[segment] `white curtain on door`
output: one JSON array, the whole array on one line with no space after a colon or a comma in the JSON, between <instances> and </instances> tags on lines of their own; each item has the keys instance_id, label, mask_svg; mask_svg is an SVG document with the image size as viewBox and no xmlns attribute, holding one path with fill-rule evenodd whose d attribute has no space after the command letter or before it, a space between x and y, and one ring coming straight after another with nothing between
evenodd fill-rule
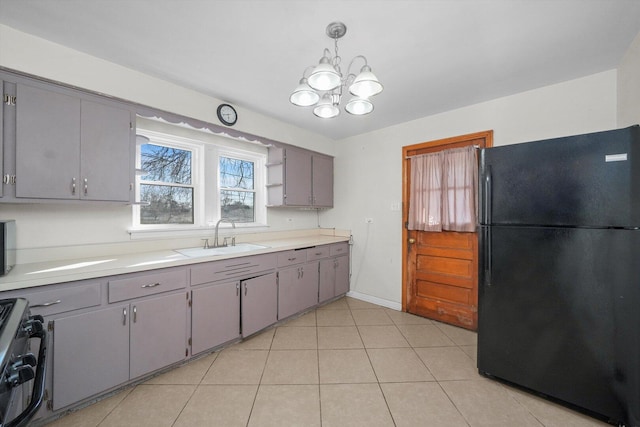
<instances>
[{"instance_id":1,"label":"white curtain on door","mask_svg":"<svg viewBox=\"0 0 640 427\"><path fill-rule=\"evenodd\" d=\"M411 187L408 230L475 232L477 217L477 166L476 149L472 146L458 148L411 157Z\"/></svg>"},{"instance_id":2,"label":"white curtain on door","mask_svg":"<svg viewBox=\"0 0 640 427\"><path fill-rule=\"evenodd\" d=\"M442 152L438 152L428 154L415 156L411 158L411 190L408 226L410 230L431 231L442 231L442 209L441 205L442 199L442 168L443 164L442 159L443 155Z\"/></svg>"}]
</instances>

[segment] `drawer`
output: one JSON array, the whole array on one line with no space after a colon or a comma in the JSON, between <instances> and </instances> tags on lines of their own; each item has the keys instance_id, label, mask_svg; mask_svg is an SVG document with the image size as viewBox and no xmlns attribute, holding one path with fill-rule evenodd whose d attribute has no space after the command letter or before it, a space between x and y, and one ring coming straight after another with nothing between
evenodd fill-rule
<instances>
[{"instance_id":1,"label":"drawer","mask_svg":"<svg viewBox=\"0 0 640 427\"><path fill-rule=\"evenodd\" d=\"M307 248L299 249L281 252L277 253L277 263L278 267L284 267L297 264L303 263L307 261Z\"/></svg>"},{"instance_id":2,"label":"drawer","mask_svg":"<svg viewBox=\"0 0 640 427\"><path fill-rule=\"evenodd\" d=\"M75 286L48 286L49 290L31 293L23 296L29 301L32 314L47 316L74 310L101 305L101 285L98 281L84 284L80 284Z\"/></svg>"},{"instance_id":3,"label":"drawer","mask_svg":"<svg viewBox=\"0 0 640 427\"><path fill-rule=\"evenodd\" d=\"M346 242L342 243L332 244L330 248L330 255L332 256L348 254L348 244L349 243Z\"/></svg>"},{"instance_id":4,"label":"drawer","mask_svg":"<svg viewBox=\"0 0 640 427\"><path fill-rule=\"evenodd\" d=\"M206 263L191 267L191 286L227 279L249 278L258 273L267 271L276 267L276 254L264 254L259 255L240 257Z\"/></svg>"},{"instance_id":5,"label":"drawer","mask_svg":"<svg viewBox=\"0 0 640 427\"><path fill-rule=\"evenodd\" d=\"M310 261L330 257L330 245L323 245L307 249L307 260Z\"/></svg>"},{"instance_id":6,"label":"drawer","mask_svg":"<svg viewBox=\"0 0 640 427\"><path fill-rule=\"evenodd\" d=\"M186 268L181 268L149 273L128 275L118 279L109 280L108 285L108 299L110 303L136 298L179 289L186 287L187 281L187 272Z\"/></svg>"}]
</instances>

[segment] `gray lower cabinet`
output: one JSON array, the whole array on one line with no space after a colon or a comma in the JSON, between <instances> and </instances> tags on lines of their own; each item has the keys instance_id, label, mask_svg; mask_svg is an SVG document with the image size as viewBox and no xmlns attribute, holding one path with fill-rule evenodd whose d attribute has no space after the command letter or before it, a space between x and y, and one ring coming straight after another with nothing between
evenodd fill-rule
<instances>
[{"instance_id":1,"label":"gray lower cabinet","mask_svg":"<svg viewBox=\"0 0 640 427\"><path fill-rule=\"evenodd\" d=\"M185 359L188 355L186 351L187 347L187 302L185 293L179 293L145 300L131 304L130 349L130 378L133 379Z\"/></svg>"},{"instance_id":2,"label":"gray lower cabinet","mask_svg":"<svg viewBox=\"0 0 640 427\"><path fill-rule=\"evenodd\" d=\"M53 357L53 409L57 410L128 381L129 377L129 323L126 313L129 309L129 305L119 305L117 306L77 315L61 318L54 321L54 330L52 339L53 347L49 352Z\"/></svg>"},{"instance_id":3,"label":"gray lower cabinet","mask_svg":"<svg viewBox=\"0 0 640 427\"><path fill-rule=\"evenodd\" d=\"M184 292L157 297L129 304L122 304L104 309L57 319L53 323L53 410L59 409L148 373L184 359L187 339L186 310L186 300Z\"/></svg>"},{"instance_id":4,"label":"gray lower cabinet","mask_svg":"<svg viewBox=\"0 0 640 427\"><path fill-rule=\"evenodd\" d=\"M240 337L240 280L236 281L209 285L192 290L192 310L191 314L192 328L192 354L197 354Z\"/></svg>"},{"instance_id":5,"label":"gray lower cabinet","mask_svg":"<svg viewBox=\"0 0 640 427\"><path fill-rule=\"evenodd\" d=\"M129 202L132 192L130 186L134 172L132 115L129 110L113 104L95 102L88 99L83 99L67 91L18 83L17 88L16 116L15 193L16 198L43 199L116 201Z\"/></svg>"},{"instance_id":6,"label":"gray lower cabinet","mask_svg":"<svg viewBox=\"0 0 640 427\"><path fill-rule=\"evenodd\" d=\"M192 328L191 332L192 344L192 354L197 354L238 338L248 336L277 322L278 313L277 309L278 299L277 277L275 272L248 279L208 285L192 290Z\"/></svg>"},{"instance_id":7,"label":"gray lower cabinet","mask_svg":"<svg viewBox=\"0 0 640 427\"><path fill-rule=\"evenodd\" d=\"M241 296L242 318L242 333L243 337L249 336L277 322L278 318L278 290L277 277L276 272L242 281L241 286L242 298Z\"/></svg>"},{"instance_id":8,"label":"gray lower cabinet","mask_svg":"<svg viewBox=\"0 0 640 427\"><path fill-rule=\"evenodd\" d=\"M283 319L318 304L318 292L319 264L317 260L313 262L307 263L279 270L278 275L278 315L279 319Z\"/></svg>"},{"instance_id":9,"label":"gray lower cabinet","mask_svg":"<svg viewBox=\"0 0 640 427\"><path fill-rule=\"evenodd\" d=\"M319 270L319 302L321 303L340 295L346 294L349 290L349 266L348 245L342 244L331 245L331 252L334 255L344 253L344 255L335 256L330 258L321 259Z\"/></svg>"}]
</instances>

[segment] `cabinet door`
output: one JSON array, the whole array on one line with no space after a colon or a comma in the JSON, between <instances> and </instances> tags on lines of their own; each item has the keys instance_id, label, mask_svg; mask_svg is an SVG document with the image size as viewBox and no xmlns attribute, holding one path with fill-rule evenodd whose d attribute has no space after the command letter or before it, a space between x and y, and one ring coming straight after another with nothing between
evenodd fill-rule
<instances>
[{"instance_id":1,"label":"cabinet door","mask_svg":"<svg viewBox=\"0 0 640 427\"><path fill-rule=\"evenodd\" d=\"M54 321L53 344L53 410L59 409L125 382L129 379L129 327L128 306L125 305L59 319Z\"/></svg>"},{"instance_id":2,"label":"cabinet door","mask_svg":"<svg viewBox=\"0 0 640 427\"><path fill-rule=\"evenodd\" d=\"M71 96L18 83L17 87L16 120L16 197L33 198L64 199L78 198L80 189L79 175L80 153L80 100Z\"/></svg>"},{"instance_id":3,"label":"cabinet door","mask_svg":"<svg viewBox=\"0 0 640 427\"><path fill-rule=\"evenodd\" d=\"M81 187L80 198L90 200L121 201L125 202L129 201L131 192L130 188L131 176L134 164L131 158L131 115L128 110L94 102L83 100L81 104Z\"/></svg>"},{"instance_id":4,"label":"cabinet door","mask_svg":"<svg viewBox=\"0 0 640 427\"><path fill-rule=\"evenodd\" d=\"M276 273L272 273L251 279L242 282L242 295L241 299L242 303L242 335L246 337L275 323L278 317L278 288L277 284Z\"/></svg>"},{"instance_id":5,"label":"cabinet door","mask_svg":"<svg viewBox=\"0 0 640 427\"><path fill-rule=\"evenodd\" d=\"M299 295L300 306L298 311L304 310L317 304L318 302L319 267L319 261L308 263L303 266L301 271L300 297Z\"/></svg>"},{"instance_id":6,"label":"cabinet door","mask_svg":"<svg viewBox=\"0 0 640 427\"><path fill-rule=\"evenodd\" d=\"M278 318L283 319L292 315L299 311L298 294L298 289L300 282L300 266L290 267L292 268L283 269L278 272Z\"/></svg>"},{"instance_id":7,"label":"cabinet door","mask_svg":"<svg viewBox=\"0 0 640 427\"><path fill-rule=\"evenodd\" d=\"M311 153L306 151L287 148L285 152L286 156L285 163L285 204L292 206L307 206L311 205L312 166Z\"/></svg>"},{"instance_id":8,"label":"cabinet door","mask_svg":"<svg viewBox=\"0 0 640 427\"><path fill-rule=\"evenodd\" d=\"M331 258L332 259L326 259L320 260L319 273L319 302L321 303L330 299L335 296L335 259Z\"/></svg>"},{"instance_id":9,"label":"cabinet door","mask_svg":"<svg viewBox=\"0 0 640 427\"><path fill-rule=\"evenodd\" d=\"M333 158L329 157L314 155L313 158L313 167L312 171L313 177L312 189L313 193L313 202L314 206L323 207L333 207Z\"/></svg>"},{"instance_id":10,"label":"cabinet door","mask_svg":"<svg viewBox=\"0 0 640 427\"><path fill-rule=\"evenodd\" d=\"M299 266L288 268L279 271L278 286L278 319L284 319L318 303L318 262L314 262Z\"/></svg>"},{"instance_id":11,"label":"cabinet door","mask_svg":"<svg viewBox=\"0 0 640 427\"><path fill-rule=\"evenodd\" d=\"M335 257L335 296L341 295L347 293L349 290L350 285L349 272L349 255Z\"/></svg>"},{"instance_id":12,"label":"cabinet door","mask_svg":"<svg viewBox=\"0 0 640 427\"><path fill-rule=\"evenodd\" d=\"M186 293L180 293L147 300L131 304L130 365L130 378L132 379L182 360L186 357L185 352L187 340L186 334L187 306Z\"/></svg>"},{"instance_id":13,"label":"cabinet door","mask_svg":"<svg viewBox=\"0 0 640 427\"><path fill-rule=\"evenodd\" d=\"M192 291L192 354L196 354L237 338L240 336L240 282L236 281L200 288Z\"/></svg>"}]
</instances>

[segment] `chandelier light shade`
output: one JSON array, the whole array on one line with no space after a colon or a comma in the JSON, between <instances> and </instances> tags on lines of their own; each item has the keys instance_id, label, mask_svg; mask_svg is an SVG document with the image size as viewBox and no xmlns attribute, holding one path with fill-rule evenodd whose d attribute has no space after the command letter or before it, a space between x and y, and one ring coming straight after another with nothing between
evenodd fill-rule
<instances>
[{"instance_id":1,"label":"chandelier light shade","mask_svg":"<svg viewBox=\"0 0 640 427\"><path fill-rule=\"evenodd\" d=\"M376 76L371 72L371 68L367 65L362 67L360 74L355 77L354 82L350 85L349 90L350 93L359 97L366 98L379 94L383 90L383 86L378 80Z\"/></svg>"},{"instance_id":2,"label":"chandelier light shade","mask_svg":"<svg viewBox=\"0 0 640 427\"><path fill-rule=\"evenodd\" d=\"M320 101L316 106L313 111L316 116L322 118L332 118L337 116L340 112L338 106L333 104L331 95L329 93L325 93Z\"/></svg>"},{"instance_id":3,"label":"chandelier light shade","mask_svg":"<svg viewBox=\"0 0 640 427\"><path fill-rule=\"evenodd\" d=\"M290 102L297 106L306 107L314 105L319 101L320 97L318 93L309 86L307 79L303 77L298 85L290 97Z\"/></svg>"},{"instance_id":4,"label":"chandelier light shade","mask_svg":"<svg viewBox=\"0 0 640 427\"><path fill-rule=\"evenodd\" d=\"M366 98L354 97L346 104L345 109L348 113L355 115L363 115L368 114L373 111L374 107L372 103Z\"/></svg>"},{"instance_id":5,"label":"chandelier light shade","mask_svg":"<svg viewBox=\"0 0 640 427\"><path fill-rule=\"evenodd\" d=\"M328 91L337 88L341 83L341 76L329 62L329 58L323 56L318 65L314 69L308 79L309 84L313 89L321 91Z\"/></svg>"},{"instance_id":6,"label":"chandelier light shade","mask_svg":"<svg viewBox=\"0 0 640 427\"><path fill-rule=\"evenodd\" d=\"M330 38L334 39L334 55L326 48L317 66L310 66L304 72L299 84L290 96L290 102L296 106L305 107L315 106L312 112L319 118L332 118L339 115L343 92L348 88L348 92L354 96L345 106L345 110L352 115L365 115L371 113L374 108L370 98L382 92L383 86L373 73L364 56L360 55L353 58L348 68L347 73L343 75L340 65L343 59L338 55L338 40L346 34L346 25L340 22L333 22L327 26L326 33ZM351 73L351 68L356 60L365 61L358 75ZM306 72L311 71L307 78Z\"/></svg>"}]
</instances>

